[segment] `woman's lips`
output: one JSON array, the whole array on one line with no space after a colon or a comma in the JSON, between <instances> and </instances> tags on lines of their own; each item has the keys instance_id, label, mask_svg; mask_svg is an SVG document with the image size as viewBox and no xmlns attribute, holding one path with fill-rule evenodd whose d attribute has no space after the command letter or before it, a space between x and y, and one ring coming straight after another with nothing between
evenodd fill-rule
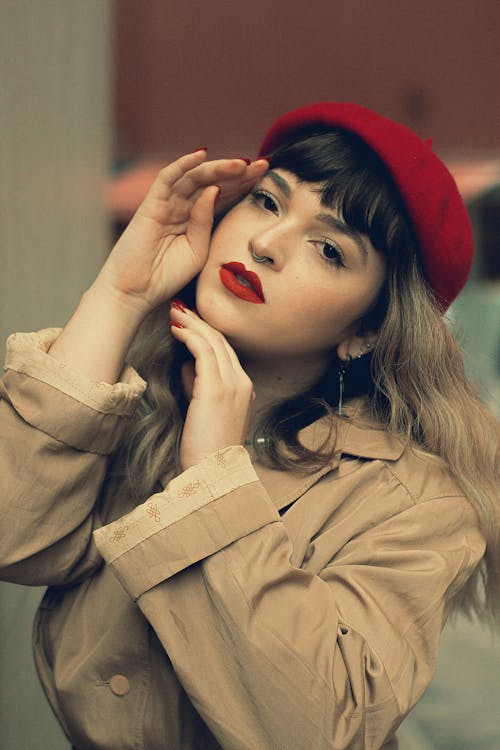
<instances>
[{"instance_id":1,"label":"woman's lips","mask_svg":"<svg viewBox=\"0 0 500 750\"><path fill-rule=\"evenodd\" d=\"M265 303L265 300L260 280L256 273L246 269L243 263L237 262L231 262L223 265L219 272L222 283L228 290L236 296L246 301L258 304ZM249 286L242 282L246 282Z\"/></svg>"}]
</instances>

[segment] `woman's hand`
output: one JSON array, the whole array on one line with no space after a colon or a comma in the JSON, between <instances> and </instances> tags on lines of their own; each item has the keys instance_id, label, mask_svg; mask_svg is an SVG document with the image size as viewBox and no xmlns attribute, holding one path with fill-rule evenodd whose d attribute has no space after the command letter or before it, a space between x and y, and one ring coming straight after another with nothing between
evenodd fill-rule
<instances>
[{"instance_id":1,"label":"woman's hand","mask_svg":"<svg viewBox=\"0 0 500 750\"><path fill-rule=\"evenodd\" d=\"M194 362L186 362L182 372L184 388L189 404L180 445L180 462L182 471L199 462L206 456L226 446L244 444L250 405L253 399L253 384L241 366L236 354L223 335L205 322L194 311L183 309L174 302L171 308L172 332L176 339L184 343L194 358Z\"/></svg>"},{"instance_id":2,"label":"woman's hand","mask_svg":"<svg viewBox=\"0 0 500 750\"><path fill-rule=\"evenodd\" d=\"M221 211L249 191L267 169L268 163L263 159L248 165L244 159L224 159L206 162L206 151L202 149L182 157L160 171L144 200L109 256L94 286L138 309L145 315L162 302L178 293L202 268L207 257L215 208Z\"/></svg>"}]
</instances>

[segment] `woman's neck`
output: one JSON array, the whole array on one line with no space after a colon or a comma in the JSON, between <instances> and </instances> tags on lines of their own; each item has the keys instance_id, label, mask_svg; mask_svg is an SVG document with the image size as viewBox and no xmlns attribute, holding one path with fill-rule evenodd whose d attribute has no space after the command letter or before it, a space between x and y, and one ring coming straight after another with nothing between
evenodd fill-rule
<instances>
[{"instance_id":1,"label":"woman's neck","mask_svg":"<svg viewBox=\"0 0 500 750\"><path fill-rule=\"evenodd\" d=\"M255 396L249 417L248 435L252 434L255 427L256 419L261 412L278 402L292 398L307 390L322 377L328 367L329 361L327 357L311 360L299 359L286 359L260 360L241 358L241 363L253 383Z\"/></svg>"}]
</instances>

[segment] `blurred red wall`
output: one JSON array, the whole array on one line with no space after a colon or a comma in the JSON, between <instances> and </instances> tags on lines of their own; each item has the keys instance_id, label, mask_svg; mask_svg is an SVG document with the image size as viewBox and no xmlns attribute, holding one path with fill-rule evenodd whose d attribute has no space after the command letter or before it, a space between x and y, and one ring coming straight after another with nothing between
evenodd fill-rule
<instances>
[{"instance_id":1,"label":"blurred red wall","mask_svg":"<svg viewBox=\"0 0 500 750\"><path fill-rule=\"evenodd\" d=\"M288 109L320 99L352 100L410 125L424 137L432 137L436 149L500 149L500 0L348 0L274 0L247 2L236 0L116 0L115 7L116 157L167 156L208 144L210 154L253 155L263 132L274 118Z\"/></svg>"}]
</instances>

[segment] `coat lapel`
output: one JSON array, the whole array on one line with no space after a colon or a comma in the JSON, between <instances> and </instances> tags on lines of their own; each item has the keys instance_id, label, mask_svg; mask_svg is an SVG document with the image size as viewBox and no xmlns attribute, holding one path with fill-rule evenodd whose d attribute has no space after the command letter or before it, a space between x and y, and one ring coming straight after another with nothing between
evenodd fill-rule
<instances>
[{"instance_id":1,"label":"coat lapel","mask_svg":"<svg viewBox=\"0 0 500 750\"><path fill-rule=\"evenodd\" d=\"M324 417L298 432L300 441L307 448L316 448L324 444L326 453L333 451L332 458L328 460L318 469L308 473L272 469L254 460L254 467L258 476L278 510L285 508L300 497L323 476L338 468L342 455L348 455L368 459L376 459L394 461L400 458L406 447L405 442L401 438L375 426L366 421L350 421L358 415L363 404L354 401L349 412L349 418L336 419L332 430L328 417Z\"/></svg>"}]
</instances>

